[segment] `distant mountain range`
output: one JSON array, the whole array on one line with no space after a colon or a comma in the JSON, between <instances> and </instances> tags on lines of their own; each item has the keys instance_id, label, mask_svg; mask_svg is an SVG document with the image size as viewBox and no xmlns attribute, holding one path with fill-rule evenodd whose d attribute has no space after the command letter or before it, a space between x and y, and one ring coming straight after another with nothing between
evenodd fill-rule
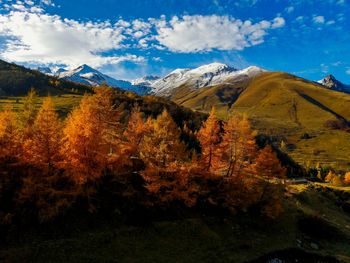
<instances>
[{"instance_id":1,"label":"distant mountain range","mask_svg":"<svg viewBox=\"0 0 350 263\"><path fill-rule=\"evenodd\" d=\"M150 94L166 97L171 97L179 87L183 86L190 87L194 90L216 85L221 84L237 82L241 83L250 80L267 71L267 70L254 66L239 70L222 63L212 63L192 69L186 68L182 69L180 68L173 71L164 77L152 76L145 76L131 81L115 79L85 64L78 67L72 70L68 70L61 68L54 70L47 67L41 67L37 70L45 74L74 82L92 86L97 86L105 83L110 86L120 88L129 91L135 92L141 95ZM342 92L350 93L350 86L338 81L332 74L317 82L327 88Z\"/></svg>"},{"instance_id":2,"label":"distant mountain range","mask_svg":"<svg viewBox=\"0 0 350 263\"><path fill-rule=\"evenodd\" d=\"M52 70L46 67L41 67L37 69L42 73L62 79L86 85L97 86L105 83L110 86L120 88L126 90L135 92L142 95L145 94L152 94L165 97L170 96L175 89L183 85L189 85L196 89L197 89L227 82L234 78L239 79L243 78L248 79L252 78L267 70L252 66L242 70L238 70L227 65L219 63L213 63L193 69L177 69L162 78L155 76L147 76L130 81L122 80L118 80L102 73L99 71L85 64L72 70L66 70L61 68L57 70Z\"/></svg>"},{"instance_id":3,"label":"distant mountain range","mask_svg":"<svg viewBox=\"0 0 350 263\"><path fill-rule=\"evenodd\" d=\"M124 90L131 91L142 95L149 92L150 88L144 85L136 84L135 85L128 81L122 80L118 80L106 75L95 69L85 64L84 64L72 70L66 70L61 68L55 71L48 68L38 68L42 73L57 77L57 78L74 82L86 85L94 86L98 86L104 83L110 86L120 88Z\"/></svg>"}]
</instances>

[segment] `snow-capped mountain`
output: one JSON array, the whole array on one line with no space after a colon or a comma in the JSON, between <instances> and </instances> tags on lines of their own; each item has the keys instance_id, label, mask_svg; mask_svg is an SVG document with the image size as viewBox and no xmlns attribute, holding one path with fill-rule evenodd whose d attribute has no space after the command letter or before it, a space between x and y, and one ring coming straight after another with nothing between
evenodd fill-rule
<instances>
[{"instance_id":1,"label":"snow-capped mountain","mask_svg":"<svg viewBox=\"0 0 350 263\"><path fill-rule=\"evenodd\" d=\"M327 75L326 77L319 81L317 82L324 86L330 89L342 92L345 92L350 93L350 86L344 84L338 80L332 75Z\"/></svg>"},{"instance_id":2,"label":"snow-capped mountain","mask_svg":"<svg viewBox=\"0 0 350 263\"><path fill-rule=\"evenodd\" d=\"M156 76L148 75L150 76L146 76L136 79L130 81L132 84L133 85L151 86L153 83L160 79L160 77Z\"/></svg>"},{"instance_id":3,"label":"snow-capped mountain","mask_svg":"<svg viewBox=\"0 0 350 263\"><path fill-rule=\"evenodd\" d=\"M185 84L193 88L201 88L218 84L222 84L231 80L235 78L252 78L256 76L265 71L266 70L253 66L242 70L238 70L227 65L220 63L213 63L201 66L197 68L193 69L177 69L172 72L163 78L156 81L151 85L151 93L162 96L166 96L170 95L173 90Z\"/></svg>"},{"instance_id":4,"label":"snow-capped mountain","mask_svg":"<svg viewBox=\"0 0 350 263\"><path fill-rule=\"evenodd\" d=\"M225 64L219 63L210 63L212 64L205 65L192 69L187 68L183 69L176 69L169 74L162 78L155 76L147 76L130 81L122 80L118 80L106 75L95 69L85 64L72 70L68 70L60 68L56 70L52 70L49 68L37 68L42 72L49 75L58 77L58 78L87 85L96 86L106 83L107 85L120 88L126 90L135 92L141 95L148 94L163 96L169 96L173 90L185 84L190 88L197 89L218 84L222 84L237 79L249 79L255 77L266 70L253 66L242 70L238 70Z\"/></svg>"},{"instance_id":5,"label":"snow-capped mountain","mask_svg":"<svg viewBox=\"0 0 350 263\"><path fill-rule=\"evenodd\" d=\"M54 76L59 76L61 73L66 72L67 72L67 70L63 68L58 68L52 71L52 72Z\"/></svg>"},{"instance_id":6,"label":"snow-capped mountain","mask_svg":"<svg viewBox=\"0 0 350 263\"><path fill-rule=\"evenodd\" d=\"M81 66L72 70L60 72L59 71L58 78L67 80L80 83L87 85L96 86L100 85L104 83L112 87L117 87L126 90L135 92L139 94L143 94L147 93L149 89L145 86L139 85L133 85L130 81L118 80L113 78L98 71L98 70L94 69L89 66L85 64Z\"/></svg>"},{"instance_id":7,"label":"snow-capped mountain","mask_svg":"<svg viewBox=\"0 0 350 263\"><path fill-rule=\"evenodd\" d=\"M42 73L49 75L51 75L53 73L51 69L48 67L39 67L36 69Z\"/></svg>"}]
</instances>

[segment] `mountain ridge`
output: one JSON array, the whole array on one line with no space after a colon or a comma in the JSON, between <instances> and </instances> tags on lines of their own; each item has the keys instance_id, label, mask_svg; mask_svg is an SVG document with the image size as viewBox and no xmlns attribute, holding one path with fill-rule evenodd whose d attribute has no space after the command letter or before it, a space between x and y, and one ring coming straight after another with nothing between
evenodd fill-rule
<instances>
[{"instance_id":1,"label":"mountain ridge","mask_svg":"<svg viewBox=\"0 0 350 263\"><path fill-rule=\"evenodd\" d=\"M334 75L330 74L318 81L318 83L327 88L338 91L348 93L350 93L350 85L347 85L338 80Z\"/></svg>"}]
</instances>

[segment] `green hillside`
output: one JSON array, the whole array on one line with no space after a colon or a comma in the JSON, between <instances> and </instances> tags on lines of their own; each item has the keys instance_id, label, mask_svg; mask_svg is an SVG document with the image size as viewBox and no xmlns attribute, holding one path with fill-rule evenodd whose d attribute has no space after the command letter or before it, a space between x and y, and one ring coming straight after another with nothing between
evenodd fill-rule
<instances>
[{"instance_id":1,"label":"green hillside","mask_svg":"<svg viewBox=\"0 0 350 263\"><path fill-rule=\"evenodd\" d=\"M86 92L91 92L91 87L67 81L57 79L53 77L48 76L38 71L28 69L24 67L13 64L0 60L0 96L21 96L27 94L30 88L33 86L40 95L45 95L52 94L50 95L64 94L69 93L82 94Z\"/></svg>"},{"instance_id":2,"label":"green hillside","mask_svg":"<svg viewBox=\"0 0 350 263\"><path fill-rule=\"evenodd\" d=\"M255 128L262 134L277 136L276 146L283 140L288 146L286 151L300 163L313 166L318 162L326 166L330 166L340 169L350 170L350 133L345 130L349 128L350 112L350 95L327 89L313 82L285 73L275 72L271 73L265 73L250 82L239 81L235 83L213 86L198 90L192 90L188 87L182 86L175 91L171 99L184 106L200 111L209 111L212 106L216 107L219 117L225 119L231 113L241 113L248 114Z\"/></svg>"}]
</instances>

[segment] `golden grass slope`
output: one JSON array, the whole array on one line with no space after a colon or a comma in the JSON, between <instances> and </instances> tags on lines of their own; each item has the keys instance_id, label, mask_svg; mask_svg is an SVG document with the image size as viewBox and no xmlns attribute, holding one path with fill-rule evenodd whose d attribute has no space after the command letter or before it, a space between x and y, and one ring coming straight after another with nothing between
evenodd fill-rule
<instances>
[{"instance_id":1,"label":"golden grass slope","mask_svg":"<svg viewBox=\"0 0 350 263\"><path fill-rule=\"evenodd\" d=\"M325 127L327 121L340 119L350 122L350 95L325 88L315 83L286 73L276 72L271 72L262 74L250 82L246 81L214 86L198 90L192 90L188 87L179 87L171 98L181 105L200 111L209 111L212 106L216 107L219 117L225 119L229 114L240 113L247 114L252 121L253 125L260 133L277 135L296 147L287 152L300 163L315 165L319 162L324 165L350 170L350 133L339 130L331 130ZM300 137L305 133L309 133L312 138L305 140Z\"/></svg>"}]
</instances>

